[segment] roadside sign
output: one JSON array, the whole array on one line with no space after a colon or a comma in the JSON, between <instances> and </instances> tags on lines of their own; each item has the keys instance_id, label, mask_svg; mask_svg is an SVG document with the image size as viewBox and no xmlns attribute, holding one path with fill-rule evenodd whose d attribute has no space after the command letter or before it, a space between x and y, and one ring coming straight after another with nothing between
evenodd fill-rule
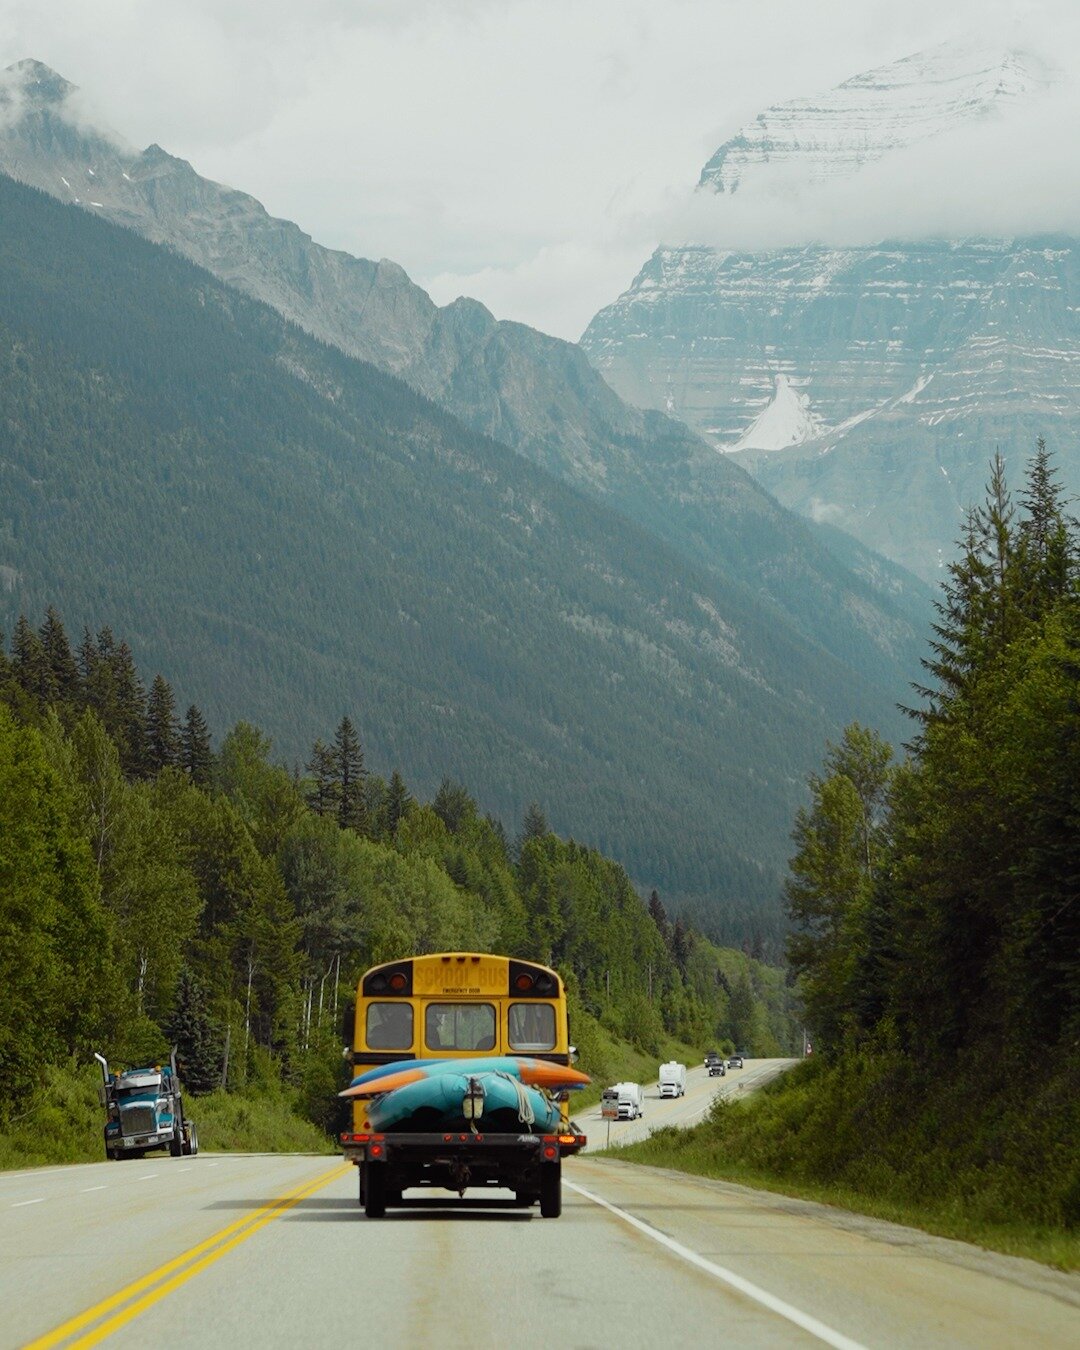
<instances>
[{"instance_id":1,"label":"roadside sign","mask_svg":"<svg viewBox=\"0 0 1080 1350\"><path fill-rule=\"evenodd\" d=\"M617 1099L602 1099L601 1106L601 1113L602 1119L610 1121L618 1119L619 1104Z\"/></svg>"}]
</instances>

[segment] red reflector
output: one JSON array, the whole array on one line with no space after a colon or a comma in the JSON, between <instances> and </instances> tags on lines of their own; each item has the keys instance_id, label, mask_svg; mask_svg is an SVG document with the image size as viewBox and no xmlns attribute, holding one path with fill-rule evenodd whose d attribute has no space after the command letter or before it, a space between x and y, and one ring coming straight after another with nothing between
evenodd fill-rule
<instances>
[{"instance_id":1,"label":"red reflector","mask_svg":"<svg viewBox=\"0 0 1080 1350\"><path fill-rule=\"evenodd\" d=\"M458 1139L462 1142L466 1142L468 1140L469 1136L465 1134L461 1134Z\"/></svg>"},{"instance_id":2,"label":"red reflector","mask_svg":"<svg viewBox=\"0 0 1080 1350\"><path fill-rule=\"evenodd\" d=\"M445 1134L443 1137L445 1142L451 1142L454 1137L450 1134Z\"/></svg>"},{"instance_id":3,"label":"red reflector","mask_svg":"<svg viewBox=\"0 0 1080 1350\"><path fill-rule=\"evenodd\" d=\"M554 1159L557 1155L558 1149L550 1145L545 1145L543 1152L545 1157L549 1159Z\"/></svg>"},{"instance_id":4,"label":"red reflector","mask_svg":"<svg viewBox=\"0 0 1080 1350\"><path fill-rule=\"evenodd\" d=\"M369 1146L369 1152L372 1157L380 1157L383 1152L383 1147L379 1144L373 1144Z\"/></svg>"}]
</instances>

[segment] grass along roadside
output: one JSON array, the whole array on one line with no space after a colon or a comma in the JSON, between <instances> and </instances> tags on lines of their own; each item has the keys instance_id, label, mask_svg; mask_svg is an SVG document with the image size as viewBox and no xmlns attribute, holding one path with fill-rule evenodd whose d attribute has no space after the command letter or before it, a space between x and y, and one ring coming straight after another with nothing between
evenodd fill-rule
<instances>
[{"instance_id":1,"label":"grass along roadside","mask_svg":"<svg viewBox=\"0 0 1080 1350\"><path fill-rule=\"evenodd\" d=\"M950 1082L913 1090L910 1067L880 1059L876 1063L799 1066L745 1100L716 1103L705 1122L687 1129L660 1128L643 1141L618 1148L618 1160L676 1169L849 1210L1068 1270L1080 1270L1080 1224L1074 1208L1077 1160L1073 1113L1047 1113L1068 1085L1048 1083L1022 1100L979 1099L974 1090L974 1066ZM892 1115L906 1100L907 1116Z\"/></svg>"},{"instance_id":2,"label":"grass along roadside","mask_svg":"<svg viewBox=\"0 0 1080 1350\"><path fill-rule=\"evenodd\" d=\"M66 1069L45 1065L35 1098L0 1131L0 1170L104 1160L102 1136L105 1116L97 1098L101 1072L96 1065L71 1065ZM200 1149L211 1151L300 1152L333 1153L335 1148L324 1132L297 1113L294 1096L283 1088L274 1091L214 1092L202 1097L185 1096L185 1109L198 1126Z\"/></svg>"}]
</instances>

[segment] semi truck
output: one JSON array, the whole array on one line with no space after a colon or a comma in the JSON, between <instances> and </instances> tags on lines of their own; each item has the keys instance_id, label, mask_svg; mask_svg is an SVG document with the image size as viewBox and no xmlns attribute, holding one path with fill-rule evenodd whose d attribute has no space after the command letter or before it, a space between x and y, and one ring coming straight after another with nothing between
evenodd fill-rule
<instances>
[{"instance_id":1,"label":"semi truck","mask_svg":"<svg viewBox=\"0 0 1080 1350\"><path fill-rule=\"evenodd\" d=\"M659 1094L661 1098L678 1098L685 1095L687 1070L685 1064L673 1061L662 1064L659 1071Z\"/></svg>"},{"instance_id":2,"label":"semi truck","mask_svg":"<svg viewBox=\"0 0 1080 1350\"><path fill-rule=\"evenodd\" d=\"M99 1097L107 1112L104 1134L104 1146L107 1159L140 1158L148 1151L167 1148L172 1156L195 1156L198 1152L198 1137L195 1123L185 1116L174 1046L168 1066L156 1065L131 1068L111 1073L106 1058L95 1052L94 1057L101 1066L103 1078Z\"/></svg>"}]
</instances>

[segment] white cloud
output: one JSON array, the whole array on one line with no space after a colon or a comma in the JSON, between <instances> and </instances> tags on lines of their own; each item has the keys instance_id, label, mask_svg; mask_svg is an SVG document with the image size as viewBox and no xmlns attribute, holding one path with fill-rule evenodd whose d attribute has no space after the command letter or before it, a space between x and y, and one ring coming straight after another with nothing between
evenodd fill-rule
<instances>
[{"instance_id":1,"label":"white cloud","mask_svg":"<svg viewBox=\"0 0 1080 1350\"><path fill-rule=\"evenodd\" d=\"M0 63L34 55L80 86L125 137L139 146L155 140L206 174L254 193L274 212L296 220L322 242L366 256L392 256L442 299L461 287L499 312L575 337L592 310L622 290L666 230L687 227L700 207L685 200L704 160L741 123L772 102L823 88L857 72L1006 16L1017 6L993 0L858 0L529 0L189 0L184 6L148 6L140 0L7 0L0 22ZM1080 48L1068 19L1075 0L1045 0L1023 6L1029 26L1046 36L1064 66ZM857 217L866 227L910 210L909 194L870 177L876 206ZM1021 146L1009 145L1030 180L1051 169ZM810 222L860 203L803 203ZM979 200L993 210L989 165ZM964 216L961 200L941 215ZM937 174L947 198L948 171ZM713 216L701 228L720 229Z\"/></svg>"}]
</instances>

